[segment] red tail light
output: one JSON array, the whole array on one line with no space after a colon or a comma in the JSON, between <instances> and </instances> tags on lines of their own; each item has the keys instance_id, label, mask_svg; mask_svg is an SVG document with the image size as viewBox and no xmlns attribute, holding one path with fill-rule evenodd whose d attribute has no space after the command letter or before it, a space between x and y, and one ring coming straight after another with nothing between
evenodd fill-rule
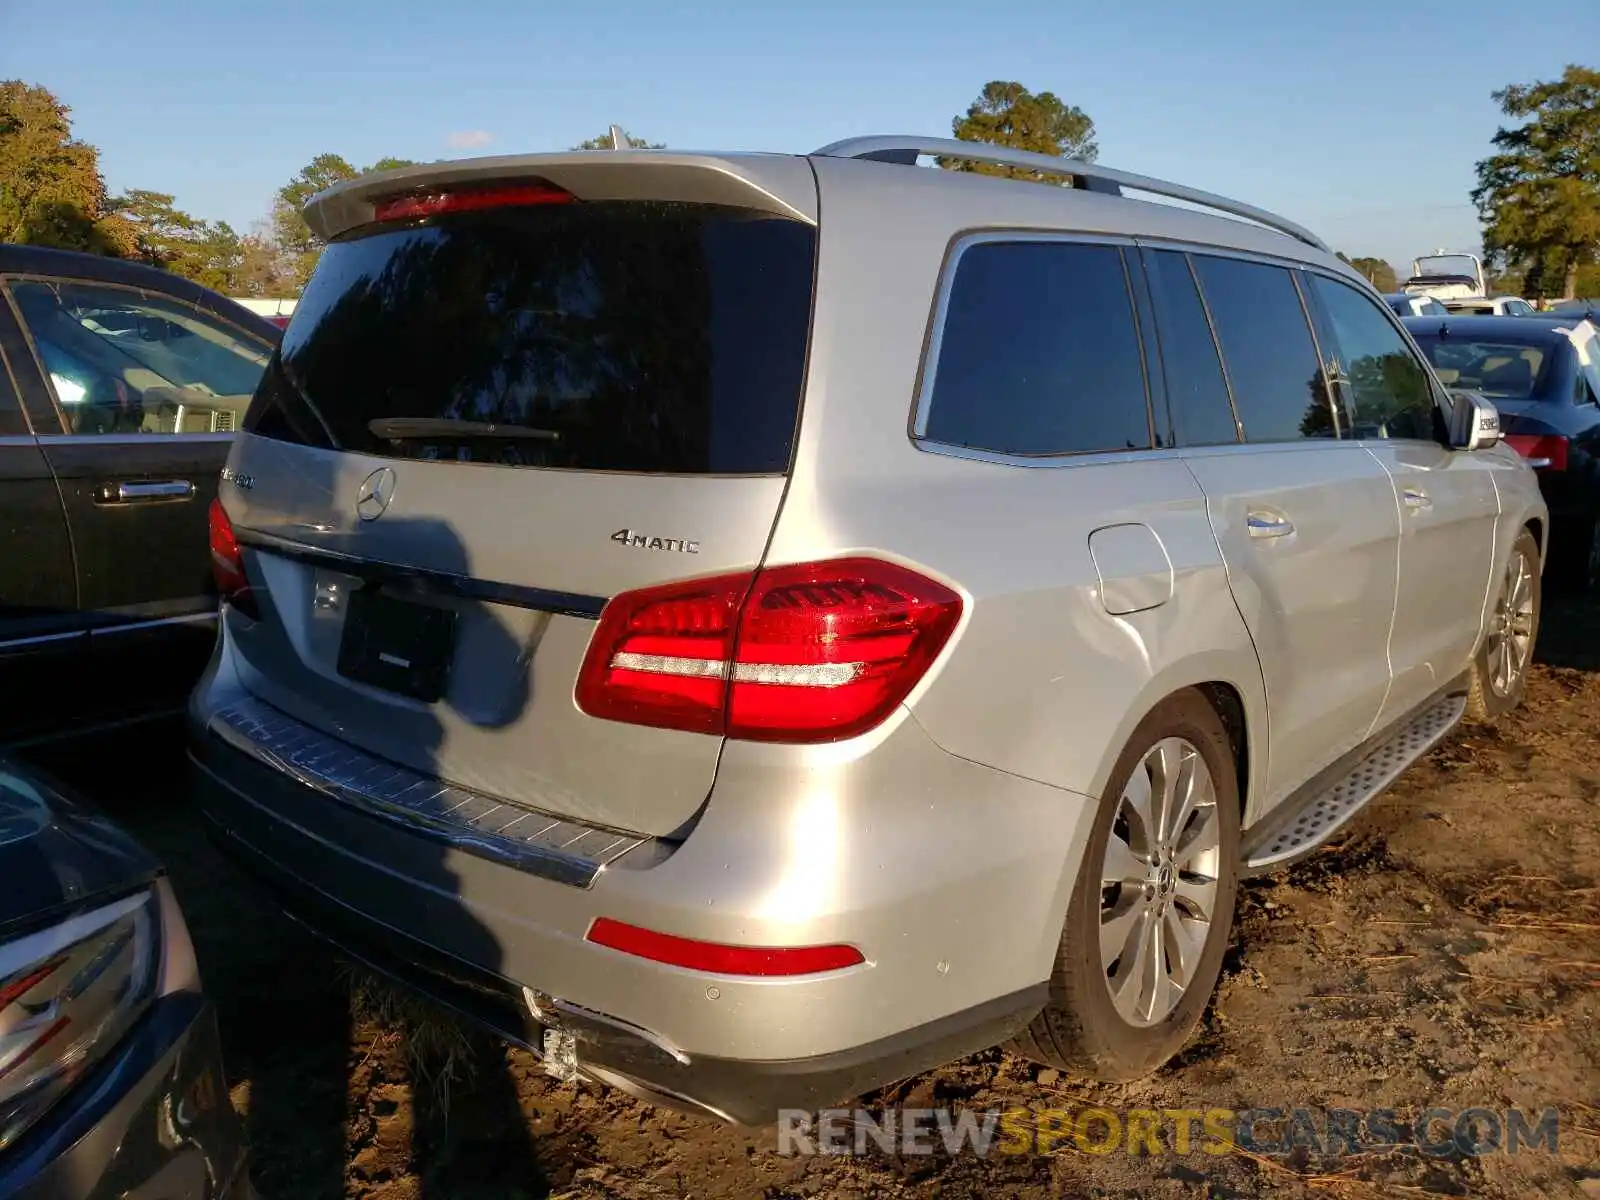
<instances>
[{"instance_id":1,"label":"red tail light","mask_svg":"<svg viewBox=\"0 0 1600 1200\"><path fill-rule=\"evenodd\" d=\"M213 576L222 598L252 618L259 617L252 590L245 573L240 548L232 526L219 498L213 498L209 510L209 539Z\"/></svg>"},{"instance_id":2,"label":"red tail light","mask_svg":"<svg viewBox=\"0 0 1600 1200\"><path fill-rule=\"evenodd\" d=\"M1569 442L1566 437L1558 435L1521 435L1511 434L1504 437L1505 441L1523 457L1531 459L1549 459L1548 470L1563 470L1567 468Z\"/></svg>"},{"instance_id":3,"label":"red tail light","mask_svg":"<svg viewBox=\"0 0 1600 1200\"><path fill-rule=\"evenodd\" d=\"M482 210L489 208L572 202L575 198L568 192L542 180L514 184L470 185L431 188L388 197L377 202L374 207L374 221L382 221L430 217L447 213Z\"/></svg>"},{"instance_id":4,"label":"red tail light","mask_svg":"<svg viewBox=\"0 0 1600 1200\"><path fill-rule=\"evenodd\" d=\"M911 691L943 649L961 616L962 600L952 589L905 568L876 559L852 558L769 568L756 573L720 576L628 592L613 598L602 614L578 680L575 699L583 712L606 719L762 741L827 742L855 736L882 722Z\"/></svg>"},{"instance_id":5,"label":"red tail light","mask_svg":"<svg viewBox=\"0 0 1600 1200\"><path fill-rule=\"evenodd\" d=\"M772 977L801 975L843 969L866 961L860 951L853 946L840 944L793 947L740 946L706 942L653 931L603 917L595 920L585 938L590 942L655 961L716 974Z\"/></svg>"}]
</instances>

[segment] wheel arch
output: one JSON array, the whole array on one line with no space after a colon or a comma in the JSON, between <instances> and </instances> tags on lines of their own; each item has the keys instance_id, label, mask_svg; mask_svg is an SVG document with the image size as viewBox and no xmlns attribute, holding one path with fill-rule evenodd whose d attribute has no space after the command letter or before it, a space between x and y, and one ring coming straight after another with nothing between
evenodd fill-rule
<instances>
[{"instance_id":1,"label":"wheel arch","mask_svg":"<svg viewBox=\"0 0 1600 1200\"><path fill-rule=\"evenodd\" d=\"M1190 689L1200 694L1217 714L1227 732L1234 754L1242 826L1246 826L1260 813L1256 802L1266 791L1269 717L1263 677L1253 654L1243 663L1238 655L1215 653L1184 661L1152 678L1129 709L1109 743L1094 781L1093 796L1103 798L1113 770L1135 729L1156 707L1174 695Z\"/></svg>"},{"instance_id":2,"label":"wheel arch","mask_svg":"<svg viewBox=\"0 0 1600 1200\"><path fill-rule=\"evenodd\" d=\"M1548 556L1547 529L1547 522L1540 515L1530 515L1524 520L1522 528L1532 533L1539 547L1541 575Z\"/></svg>"}]
</instances>

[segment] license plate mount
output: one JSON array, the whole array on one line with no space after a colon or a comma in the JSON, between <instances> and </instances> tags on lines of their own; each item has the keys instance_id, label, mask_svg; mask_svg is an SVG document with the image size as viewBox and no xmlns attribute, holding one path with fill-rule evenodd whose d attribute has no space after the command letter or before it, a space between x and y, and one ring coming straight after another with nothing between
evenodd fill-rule
<instances>
[{"instance_id":1,"label":"license plate mount","mask_svg":"<svg viewBox=\"0 0 1600 1200\"><path fill-rule=\"evenodd\" d=\"M337 665L338 672L346 678L427 703L435 703L446 694L455 646L456 610L394 596L375 587L364 587L349 594Z\"/></svg>"}]
</instances>

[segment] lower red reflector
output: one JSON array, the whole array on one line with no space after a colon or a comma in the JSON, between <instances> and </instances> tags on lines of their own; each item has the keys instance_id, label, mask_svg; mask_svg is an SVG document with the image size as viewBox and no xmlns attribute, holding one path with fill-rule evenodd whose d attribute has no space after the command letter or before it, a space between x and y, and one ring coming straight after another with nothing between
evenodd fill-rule
<instances>
[{"instance_id":1,"label":"lower red reflector","mask_svg":"<svg viewBox=\"0 0 1600 1200\"><path fill-rule=\"evenodd\" d=\"M650 960L715 974L771 977L803 975L843 969L866 961L860 951L849 945L823 945L799 947L748 947L706 942L653 931L604 917L596 919L585 937L591 942Z\"/></svg>"}]
</instances>

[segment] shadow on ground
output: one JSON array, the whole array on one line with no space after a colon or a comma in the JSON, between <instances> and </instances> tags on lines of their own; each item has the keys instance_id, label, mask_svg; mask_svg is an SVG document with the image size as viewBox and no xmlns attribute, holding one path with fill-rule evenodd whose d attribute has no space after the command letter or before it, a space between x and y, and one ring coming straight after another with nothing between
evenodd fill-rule
<instances>
[{"instance_id":1,"label":"shadow on ground","mask_svg":"<svg viewBox=\"0 0 1600 1200\"><path fill-rule=\"evenodd\" d=\"M341 962L327 946L291 921L202 835L202 818L188 793L182 727L175 721L97 738L92 746L37 748L29 756L85 794L133 833L166 864L195 942L204 986L217 1007L227 1078L249 1131L253 1180L263 1200L332 1200L350 1195L384 1195L388 1183L404 1183L393 1195L425 1200L545 1197L553 1186L539 1160L501 1046L486 1036L448 1024L420 1005L392 1004L387 990ZM571 1177L559 1164L550 1175Z\"/></svg>"}]
</instances>

